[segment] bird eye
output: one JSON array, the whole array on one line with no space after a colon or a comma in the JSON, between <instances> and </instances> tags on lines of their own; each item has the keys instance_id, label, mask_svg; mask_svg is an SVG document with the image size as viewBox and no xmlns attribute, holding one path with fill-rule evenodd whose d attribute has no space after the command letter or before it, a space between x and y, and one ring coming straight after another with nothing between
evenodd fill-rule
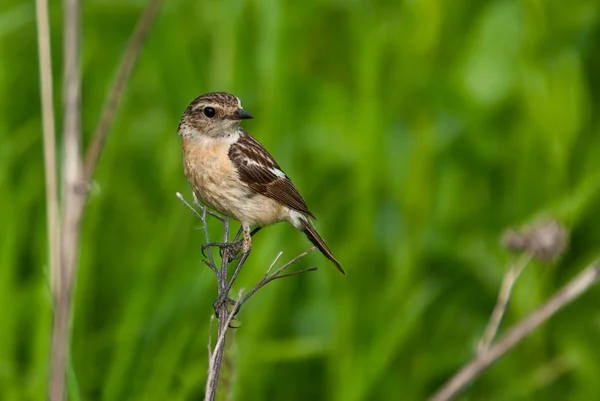
<instances>
[{"instance_id":1,"label":"bird eye","mask_svg":"<svg viewBox=\"0 0 600 401\"><path fill-rule=\"evenodd\" d=\"M205 107L203 110L204 115L209 118L210 118L214 117L216 113L214 108L210 107Z\"/></svg>"}]
</instances>

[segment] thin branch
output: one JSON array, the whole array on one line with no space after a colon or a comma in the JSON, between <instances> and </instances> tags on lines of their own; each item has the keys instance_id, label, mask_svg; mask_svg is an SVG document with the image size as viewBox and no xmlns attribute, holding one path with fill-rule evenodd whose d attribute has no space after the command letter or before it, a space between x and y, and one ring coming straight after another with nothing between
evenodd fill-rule
<instances>
[{"instance_id":1,"label":"thin branch","mask_svg":"<svg viewBox=\"0 0 600 401\"><path fill-rule=\"evenodd\" d=\"M225 217L224 230L224 237L223 241L224 243L228 243L229 241L229 235L230 221L229 217Z\"/></svg>"},{"instance_id":2,"label":"thin branch","mask_svg":"<svg viewBox=\"0 0 600 401\"><path fill-rule=\"evenodd\" d=\"M180 192L177 192L176 194L177 198L201 220L204 222L205 218L205 216L204 216L198 212L196 208L195 208L186 201L183 196Z\"/></svg>"},{"instance_id":3,"label":"thin branch","mask_svg":"<svg viewBox=\"0 0 600 401\"><path fill-rule=\"evenodd\" d=\"M159 10L163 0L150 0L138 21L130 39L119 67L116 79L104 108L99 122L94 132L92 141L87 151L85 161L84 182L89 184L91 181L107 138L117 110L119 103L132 70L137 60L143 44L148 34L154 20Z\"/></svg>"},{"instance_id":4,"label":"thin branch","mask_svg":"<svg viewBox=\"0 0 600 401\"><path fill-rule=\"evenodd\" d=\"M228 287L228 275L229 257L229 253L227 249L221 251L221 263L220 276L218 280L219 288L219 298L221 299L226 298L231 287L230 284ZM224 218L223 223L225 232L228 232L229 220Z\"/></svg>"},{"instance_id":5,"label":"thin branch","mask_svg":"<svg viewBox=\"0 0 600 401\"><path fill-rule=\"evenodd\" d=\"M301 259L316 250L314 246L308 250L297 256L293 259L285 264L273 273L274 274L269 275L269 273L272 268L271 266L265 275L264 275L262 280L258 283L243 297L239 303L238 309L234 309L234 314L238 312L242 305L247 301L260 289L272 281L277 279L317 270L317 269L313 267L288 274L282 275L280 274L282 273ZM272 264L274 265L279 258L280 255L278 255L275 260Z\"/></svg>"},{"instance_id":6,"label":"thin branch","mask_svg":"<svg viewBox=\"0 0 600 401\"><path fill-rule=\"evenodd\" d=\"M230 312L226 318L222 317L219 322L219 332L218 339L211 357L209 363L208 375L205 393L205 401L214 401L216 396L219 375L221 368L222 360L224 352L226 335L231 322L235 315ZM234 306L234 310L237 308L243 293L243 288L238 293L237 300Z\"/></svg>"},{"instance_id":7,"label":"thin branch","mask_svg":"<svg viewBox=\"0 0 600 401\"><path fill-rule=\"evenodd\" d=\"M200 203L194 191L193 193L194 205L199 209L201 209L208 215L218 220L222 223L225 223L225 218L218 214L212 211L205 206L200 204Z\"/></svg>"},{"instance_id":8,"label":"thin branch","mask_svg":"<svg viewBox=\"0 0 600 401\"><path fill-rule=\"evenodd\" d=\"M316 247L313 246L308 250L300 254L285 264L274 273L270 276L268 275L272 267L269 268L260 283L265 282L265 284L278 276L284 271L291 266L303 258L316 250ZM272 264L273 266L279 258L279 254Z\"/></svg>"},{"instance_id":9,"label":"thin branch","mask_svg":"<svg viewBox=\"0 0 600 401\"><path fill-rule=\"evenodd\" d=\"M275 265L279 260L283 254L283 253L281 250L274 259L267 270L265 274L267 277Z\"/></svg>"},{"instance_id":10,"label":"thin branch","mask_svg":"<svg viewBox=\"0 0 600 401\"><path fill-rule=\"evenodd\" d=\"M243 227L240 226L232 242L236 242L240 239L243 232Z\"/></svg>"},{"instance_id":11,"label":"thin branch","mask_svg":"<svg viewBox=\"0 0 600 401\"><path fill-rule=\"evenodd\" d=\"M525 252L509 270L504 277L498 296L497 302L495 306L483 336L478 345L477 353L487 352L496 335L506 310L512 293L512 289L515 283L518 279L523 271L529 264L532 259L532 255Z\"/></svg>"},{"instance_id":12,"label":"thin branch","mask_svg":"<svg viewBox=\"0 0 600 401\"><path fill-rule=\"evenodd\" d=\"M309 267L309 268L298 270L288 273L279 275L270 279L268 282L285 278L305 273L315 271L319 270L318 269L317 267Z\"/></svg>"},{"instance_id":13,"label":"thin branch","mask_svg":"<svg viewBox=\"0 0 600 401\"><path fill-rule=\"evenodd\" d=\"M211 315L210 320L209 326L208 343L208 356L209 366L211 360L213 351L212 350L212 336L214 321L214 315Z\"/></svg>"},{"instance_id":14,"label":"thin branch","mask_svg":"<svg viewBox=\"0 0 600 401\"><path fill-rule=\"evenodd\" d=\"M249 253L243 253L228 283L224 292L226 294L228 294L232 287L239 274L249 255ZM225 275L224 281L227 282L227 278ZM227 257L230 255L223 255ZM226 259L225 257L224 260Z\"/></svg>"},{"instance_id":15,"label":"thin branch","mask_svg":"<svg viewBox=\"0 0 600 401\"><path fill-rule=\"evenodd\" d=\"M48 4L48 0L36 0L37 35L41 90L41 99L43 127L44 157L46 194L49 265L52 292L56 293L60 287L58 270L60 265L60 242L59 222L60 216L59 207L57 173L54 103L53 98L53 88Z\"/></svg>"},{"instance_id":16,"label":"thin branch","mask_svg":"<svg viewBox=\"0 0 600 401\"><path fill-rule=\"evenodd\" d=\"M202 210L200 218L203 224L203 230L206 242L210 244L210 236L209 236L207 220L206 221L207 210L206 206L200 206L197 198L195 193L193 193L194 204ZM218 279L220 274L216 266L212 252L212 250L209 246L208 251L208 256L209 260L208 262L209 266Z\"/></svg>"},{"instance_id":17,"label":"thin branch","mask_svg":"<svg viewBox=\"0 0 600 401\"><path fill-rule=\"evenodd\" d=\"M218 320L217 332L218 340L211 355L211 342L209 334L209 352L210 356L209 367L209 373L206 386L205 401L214 401L216 394L219 377L223 363L226 333L231 326L231 322L244 303L262 287L274 280L316 270L316 268L310 268L285 274L281 274L301 259L315 250L315 247L299 255L271 274L273 268L280 258L283 252L279 252L267 270L261 281L252 288L249 293L242 297L241 290L235 303L229 299L228 295L248 257L250 252L242 253L230 279L228 275L228 266L236 259L236 255L239 251L236 242L240 232L236 236L233 243L228 242L230 227L230 218L222 217L215 213L208 210L206 206L200 204L194 193L194 207L187 202L180 193L176 193L177 198L200 219L203 225L204 235L207 242L202 248L208 248L208 260L203 260L215 274L217 280L218 294L214 307ZM224 225L224 243L220 244L210 243L207 221L207 215L214 217ZM211 250L211 246L218 246L221 250L221 263L218 269L216 265ZM212 319L211 321L211 334L212 332ZM228 309L233 304L231 311Z\"/></svg>"},{"instance_id":18,"label":"thin branch","mask_svg":"<svg viewBox=\"0 0 600 401\"><path fill-rule=\"evenodd\" d=\"M209 244L210 240L207 223L206 218L207 211L205 206L201 206L196 200L195 203L201 211L200 213L196 208L186 201L181 193L177 192L176 195L181 202L187 207L201 220L202 224L202 228L204 233L205 239ZM208 247L208 261L204 260L204 262L213 272L218 280L220 273L216 266L212 252L212 248ZM195 200L195 194L194 197Z\"/></svg>"},{"instance_id":19,"label":"thin branch","mask_svg":"<svg viewBox=\"0 0 600 401\"><path fill-rule=\"evenodd\" d=\"M589 289L600 280L600 264L593 264L585 269L574 278L539 308L512 328L485 352L479 354L466 364L431 397L429 401L445 401L453 399L465 386L477 377L492 364L560 310L567 305L572 302Z\"/></svg>"}]
</instances>

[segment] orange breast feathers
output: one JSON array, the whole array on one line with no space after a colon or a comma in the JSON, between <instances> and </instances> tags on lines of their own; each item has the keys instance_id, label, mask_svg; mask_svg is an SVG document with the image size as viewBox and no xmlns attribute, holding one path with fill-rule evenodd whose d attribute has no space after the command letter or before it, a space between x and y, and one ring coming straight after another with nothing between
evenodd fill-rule
<instances>
[{"instance_id":1,"label":"orange breast feathers","mask_svg":"<svg viewBox=\"0 0 600 401\"><path fill-rule=\"evenodd\" d=\"M278 202L257 193L240 180L239 176L228 154L230 143L223 141L213 141L204 144L200 141L185 141L184 146L184 172L200 201L209 207L225 215L250 225L266 226L288 218L289 210Z\"/></svg>"}]
</instances>

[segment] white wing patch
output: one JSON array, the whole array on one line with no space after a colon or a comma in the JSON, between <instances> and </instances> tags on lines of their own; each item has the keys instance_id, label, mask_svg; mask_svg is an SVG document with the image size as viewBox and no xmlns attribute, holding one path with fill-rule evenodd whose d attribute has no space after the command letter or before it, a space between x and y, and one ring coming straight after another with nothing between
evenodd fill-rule
<instances>
[{"instance_id":1,"label":"white wing patch","mask_svg":"<svg viewBox=\"0 0 600 401\"><path fill-rule=\"evenodd\" d=\"M255 166L260 168L265 169L265 168L262 164L255 160L247 157L245 157L244 160L248 166Z\"/></svg>"},{"instance_id":2,"label":"white wing patch","mask_svg":"<svg viewBox=\"0 0 600 401\"><path fill-rule=\"evenodd\" d=\"M278 177L283 178L287 177L286 176L284 172L276 168L269 168L268 170L272 173Z\"/></svg>"},{"instance_id":3,"label":"white wing patch","mask_svg":"<svg viewBox=\"0 0 600 401\"><path fill-rule=\"evenodd\" d=\"M245 156L244 161L247 166L251 166L260 168L260 169L269 171L271 173L277 177L282 178L286 178L286 174L284 172L277 168L273 167L267 167L258 161L254 159Z\"/></svg>"}]
</instances>

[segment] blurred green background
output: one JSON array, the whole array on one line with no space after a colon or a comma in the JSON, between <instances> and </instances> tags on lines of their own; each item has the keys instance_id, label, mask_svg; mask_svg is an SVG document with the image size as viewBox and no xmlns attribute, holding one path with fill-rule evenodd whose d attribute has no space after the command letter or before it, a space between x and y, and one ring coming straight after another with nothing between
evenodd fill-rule
<instances>
[{"instance_id":1,"label":"blurred green background","mask_svg":"<svg viewBox=\"0 0 600 401\"><path fill-rule=\"evenodd\" d=\"M256 119L243 123L276 157L319 218L315 224L349 274L343 278L325 258L315 253L301 263L299 267L318 266L320 271L271 284L259 292L242 310L231 353L230 389L234 400L421 400L429 395L472 355L493 307L501 279L511 258L498 243L504 229L546 213L556 216L572 230L568 253L556 264L530 266L519 281L503 327L524 317L597 256L600 242L600 37L599 2L594 0L400 1L180 1L164 3L129 83L99 167L85 219L74 317L70 384L72 400L201 400L206 374L208 325L216 290L214 277L201 262L201 223L175 198L176 191L192 194L182 172L178 121L190 100L206 91L234 92ZM1 0L0 13L0 400L40 400L45 398L51 317L47 264L45 200L34 1ZM600 290L595 288L504 357L461 395L460 400L600 400ZM83 90L85 143L89 141L127 40L145 3L141 1L83 1ZM247 288L258 280L280 249L286 261L310 246L307 240L290 226L281 224L260 232L238 285ZM61 110L61 3L51 0L53 60L57 108Z\"/></svg>"}]
</instances>

